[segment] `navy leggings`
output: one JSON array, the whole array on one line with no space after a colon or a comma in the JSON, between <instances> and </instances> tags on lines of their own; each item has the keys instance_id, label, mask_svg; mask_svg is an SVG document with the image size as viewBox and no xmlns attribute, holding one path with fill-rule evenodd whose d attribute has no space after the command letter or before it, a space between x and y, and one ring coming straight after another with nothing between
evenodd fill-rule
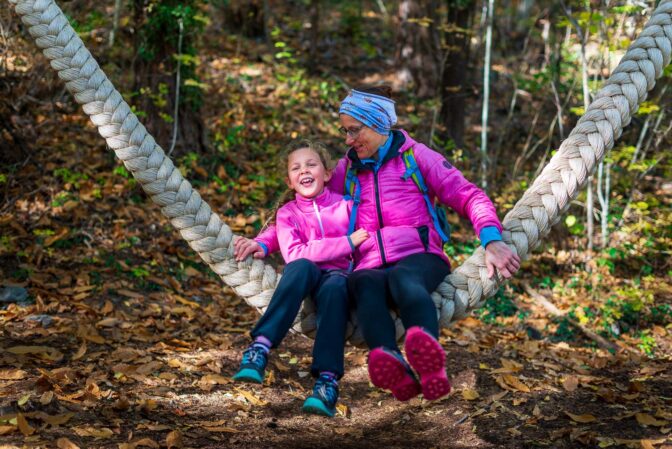
<instances>
[{"instance_id":1,"label":"navy leggings","mask_svg":"<svg viewBox=\"0 0 672 449\"><path fill-rule=\"evenodd\" d=\"M344 349L346 325L349 317L349 311L346 273L339 270L322 270L314 263L306 259L299 259L286 265L280 282L276 288L268 308L259 320L251 333L253 338L262 335L270 340L273 348L277 347L285 337L294 322L304 298L310 295L315 302L317 313L317 329L313 349L313 360L311 371L314 377L324 370L335 373L340 379L344 372Z\"/></svg>"},{"instance_id":2,"label":"navy leggings","mask_svg":"<svg viewBox=\"0 0 672 449\"><path fill-rule=\"evenodd\" d=\"M388 311L390 306L398 308L404 327L421 326L437 339L439 333L437 309L430 295L450 272L450 266L437 255L425 253L411 255L388 267L377 269L367 269L356 271L348 277L348 287L352 299L355 304L358 324L362 330L365 341L370 349L383 346L390 349L398 349L396 340L395 325Z\"/></svg>"}]
</instances>

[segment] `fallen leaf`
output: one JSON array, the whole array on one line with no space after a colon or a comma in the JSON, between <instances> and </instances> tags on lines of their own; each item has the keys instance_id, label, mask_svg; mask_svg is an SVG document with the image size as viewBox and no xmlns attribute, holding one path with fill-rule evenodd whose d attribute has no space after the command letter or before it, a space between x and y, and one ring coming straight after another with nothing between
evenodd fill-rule
<instances>
[{"instance_id":1,"label":"fallen leaf","mask_svg":"<svg viewBox=\"0 0 672 449\"><path fill-rule=\"evenodd\" d=\"M654 417L648 414L642 413L636 413L636 419L638 423L642 425L653 426L664 426L668 424L668 422L655 419Z\"/></svg>"},{"instance_id":2,"label":"fallen leaf","mask_svg":"<svg viewBox=\"0 0 672 449\"><path fill-rule=\"evenodd\" d=\"M479 393L475 390L471 389L465 389L463 390L462 391L462 396L465 400L469 400L470 401L478 399L480 397Z\"/></svg>"},{"instance_id":3,"label":"fallen leaf","mask_svg":"<svg viewBox=\"0 0 672 449\"><path fill-rule=\"evenodd\" d=\"M597 419L596 417L590 414L586 414L578 415L565 411L564 413L572 419L573 421L581 423L588 423L596 421Z\"/></svg>"},{"instance_id":4,"label":"fallen leaf","mask_svg":"<svg viewBox=\"0 0 672 449\"><path fill-rule=\"evenodd\" d=\"M572 392L576 390L578 386L579 382L578 378L575 376L571 375L566 377L562 380L562 385L565 390L569 392Z\"/></svg>"},{"instance_id":5,"label":"fallen leaf","mask_svg":"<svg viewBox=\"0 0 672 449\"><path fill-rule=\"evenodd\" d=\"M57 426L65 424L72 418L75 414L71 412L59 415L49 415L43 412L37 412L33 417L40 419L49 424L53 426Z\"/></svg>"},{"instance_id":6,"label":"fallen leaf","mask_svg":"<svg viewBox=\"0 0 672 449\"><path fill-rule=\"evenodd\" d=\"M347 417L345 418L350 417L350 410L347 405L340 403L339 402L336 406L337 411L340 416Z\"/></svg>"},{"instance_id":7,"label":"fallen leaf","mask_svg":"<svg viewBox=\"0 0 672 449\"><path fill-rule=\"evenodd\" d=\"M57 447L60 449L81 449L77 445L67 438L63 437L64 438L59 438L56 443Z\"/></svg>"},{"instance_id":8,"label":"fallen leaf","mask_svg":"<svg viewBox=\"0 0 672 449\"><path fill-rule=\"evenodd\" d=\"M491 374L499 374L514 373L522 371L524 365L509 359L501 358L502 368L495 369L491 371Z\"/></svg>"},{"instance_id":9,"label":"fallen leaf","mask_svg":"<svg viewBox=\"0 0 672 449\"><path fill-rule=\"evenodd\" d=\"M63 358L63 354L59 351L53 348L45 346L17 346L6 349L6 351L16 355L34 354L46 359L54 361L59 361Z\"/></svg>"},{"instance_id":10,"label":"fallen leaf","mask_svg":"<svg viewBox=\"0 0 672 449\"><path fill-rule=\"evenodd\" d=\"M26 404L30 399L31 395L30 393L23 396L17 401L17 405L21 407L22 406Z\"/></svg>"},{"instance_id":11,"label":"fallen leaf","mask_svg":"<svg viewBox=\"0 0 672 449\"><path fill-rule=\"evenodd\" d=\"M218 385L223 385L231 383L231 379L217 374L207 374L200 379L199 383L203 384Z\"/></svg>"},{"instance_id":12,"label":"fallen leaf","mask_svg":"<svg viewBox=\"0 0 672 449\"><path fill-rule=\"evenodd\" d=\"M255 396L255 395L248 391L240 389L236 389L237 393L238 392L245 397L248 401L254 405L257 405L264 406L268 404L268 402L260 399Z\"/></svg>"},{"instance_id":13,"label":"fallen leaf","mask_svg":"<svg viewBox=\"0 0 672 449\"><path fill-rule=\"evenodd\" d=\"M43 405L48 405L52 401L54 396L54 392L52 391L45 391L41 396L39 400L39 402Z\"/></svg>"},{"instance_id":14,"label":"fallen leaf","mask_svg":"<svg viewBox=\"0 0 672 449\"><path fill-rule=\"evenodd\" d=\"M161 447L157 442L151 439L146 437L132 442L123 444L124 445L119 445L119 449L134 449L138 447L149 447L153 449L157 449Z\"/></svg>"},{"instance_id":15,"label":"fallen leaf","mask_svg":"<svg viewBox=\"0 0 672 449\"><path fill-rule=\"evenodd\" d=\"M210 432L216 432L235 433L239 433L240 431L234 428L221 426L219 427L202 427L206 430Z\"/></svg>"},{"instance_id":16,"label":"fallen leaf","mask_svg":"<svg viewBox=\"0 0 672 449\"><path fill-rule=\"evenodd\" d=\"M184 446L182 433L178 430L170 431L166 437L166 445L168 449L173 449L171 448L180 449Z\"/></svg>"},{"instance_id":17,"label":"fallen leaf","mask_svg":"<svg viewBox=\"0 0 672 449\"><path fill-rule=\"evenodd\" d=\"M80 426L70 428L79 436L87 437L104 438L109 438L114 435L113 431L111 429L103 427L99 428L91 426Z\"/></svg>"},{"instance_id":18,"label":"fallen leaf","mask_svg":"<svg viewBox=\"0 0 672 449\"><path fill-rule=\"evenodd\" d=\"M0 380L19 380L23 379L28 375L25 371L18 369L2 369L0 372Z\"/></svg>"},{"instance_id":19,"label":"fallen leaf","mask_svg":"<svg viewBox=\"0 0 672 449\"><path fill-rule=\"evenodd\" d=\"M5 435L13 432L17 430L17 427L9 425L0 425L0 435Z\"/></svg>"},{"instance_id":20,"label":"fallen leaf","mask_svg":"<svg viewBox=\"0 0 672 449\"><path fill-rule=\"evenodd\" d=\"M284 372L290 371L290 368L282 364L279 360L275 360L274 363L274 364L279 371Z\"/></svg>"},{"instance_id":21,"label":"fallen leaf","mask_svg":"<svg viewBox=\"0 0 672 449\"><path fill-rule=\"evenodd\" d=\"M516 377L509 374L504 374L498 377L498 383L506 388L508 385L509 389L514 389L520 391L529 393L531 389ZM499 379L502 379L500 384Z\"/></svg>"},{"instance_id":22,"label":"fallen leaf","mask_svg":"<svg viewBox=\"0 0 672 449\"><path fill-rule=\"evenodd\" d=\"M23 435L26 436L32 435L35 431L35 429L29 425L27 421L24 416L20 413L18 413L16 418L17 422L17 426Z\"/></svg>"}]
</instances>

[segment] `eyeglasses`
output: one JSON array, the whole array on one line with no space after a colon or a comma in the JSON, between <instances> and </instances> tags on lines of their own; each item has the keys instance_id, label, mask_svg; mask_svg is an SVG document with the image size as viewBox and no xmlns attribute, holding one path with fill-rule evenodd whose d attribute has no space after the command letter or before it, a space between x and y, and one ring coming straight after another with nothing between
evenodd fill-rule
<instances>
[{"instance_id":1,"label":"eyeglasses","mask_svg":"<svg viewBox=\"0 0 672 449\"><path fill-rule=\"evenodd\" d=\"M357 138L357 137L361 131L365 128L365 125L362 125L348 129L344 127L339 127L339 131L342 135L346 136L346 135L353 139Z\"/></svg>"}]
</instances>

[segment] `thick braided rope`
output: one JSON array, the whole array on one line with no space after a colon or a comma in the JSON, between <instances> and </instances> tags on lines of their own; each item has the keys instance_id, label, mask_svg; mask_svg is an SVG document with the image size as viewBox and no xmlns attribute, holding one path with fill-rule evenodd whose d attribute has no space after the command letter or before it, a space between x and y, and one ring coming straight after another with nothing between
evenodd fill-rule
<instances>
[{"instance_id":1,"label":"thick braided rope","mask_svg":"<svg viewBox=\"0 0 672 449\"><path fill-rule=\"evenodd\" d=\"M672 34L672 0L663 0L652 14L639 37L633 42L615 70L600 90L569 136L531 186L504 219L504 241L523 259L539 245L541 240L560 219L572 201L585 186L589 177L620 136L659 77L670 62ZM436 304L440 311L440 321L443 326L465 315L466 311L483 306L483 301L497 292L500 281L488 279L484 259L484 250L480 247L467 261L446 278L433 295Z\"/></svg>"},{"instance_id":2,"label":"thick braided rope","mask_svg":"<svg viewBox=\"0 0 672 449\"><path fill-rule=\"evenodd\" d=\"M117 155L187 242L220 277L251 305L264 311L280 278L274 268L259 261L234 262L231 231L200 197L146 130L107 78L53 0L9 0L36 42L73 95ZM614 143L670 60L672 33L672 0L664 0L654 12L639 38L635 41L568 138L535 182L504 220L504 241L523 258L535 248L583 187L597 164ZM443 327L465 315L466 311L481 306L484 300L496 292L499 282L487 278L483 250L479 249L460 267L444 281L433 295ZM295 326L295 330L311 335L316 329L313 303L307 301ZM352 318L347 334L352 343L361 343L361 337ZM403 333L403 326L397 317L396 322L398 337Z\"/></svg>"}]
</instances>

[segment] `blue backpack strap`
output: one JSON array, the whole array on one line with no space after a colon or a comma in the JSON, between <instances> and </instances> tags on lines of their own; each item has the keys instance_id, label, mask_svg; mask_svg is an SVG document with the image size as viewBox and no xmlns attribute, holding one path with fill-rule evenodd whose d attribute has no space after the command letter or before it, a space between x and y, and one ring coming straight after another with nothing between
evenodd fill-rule
<instances>
[{"instance_id":1,"label":"blue backpack strap","mask_svg":"<svg viewBox=\"0 0 672 449\"><path fill-rule=\"evenodd\" d=\"M407 169L401 179L407 180L410 176L418 187L422 193L429 212L434 224L436 230L441 238L442 242L445 243L449 241L449 238L444 231L439 219L436 208L429 196L429 191L424 181L423 177L415 159L412 146L402 153L403 159Z\"/></svg>"},{"instance_id":2,"label":"blue backpack strap","mask_svg":"<svg viewBox=\"0 0 672 449\"><path fill-rule=\"evenodd\" d=\"M361 201L361 186L355 170L351 166L349 162L346 172L344 190L344 199L349 200L353 200L353 206L351 211L349 225L347 233L348 236L354 232L356 224L357 212L358 207Z\"/></svg>"}]
</instances>

